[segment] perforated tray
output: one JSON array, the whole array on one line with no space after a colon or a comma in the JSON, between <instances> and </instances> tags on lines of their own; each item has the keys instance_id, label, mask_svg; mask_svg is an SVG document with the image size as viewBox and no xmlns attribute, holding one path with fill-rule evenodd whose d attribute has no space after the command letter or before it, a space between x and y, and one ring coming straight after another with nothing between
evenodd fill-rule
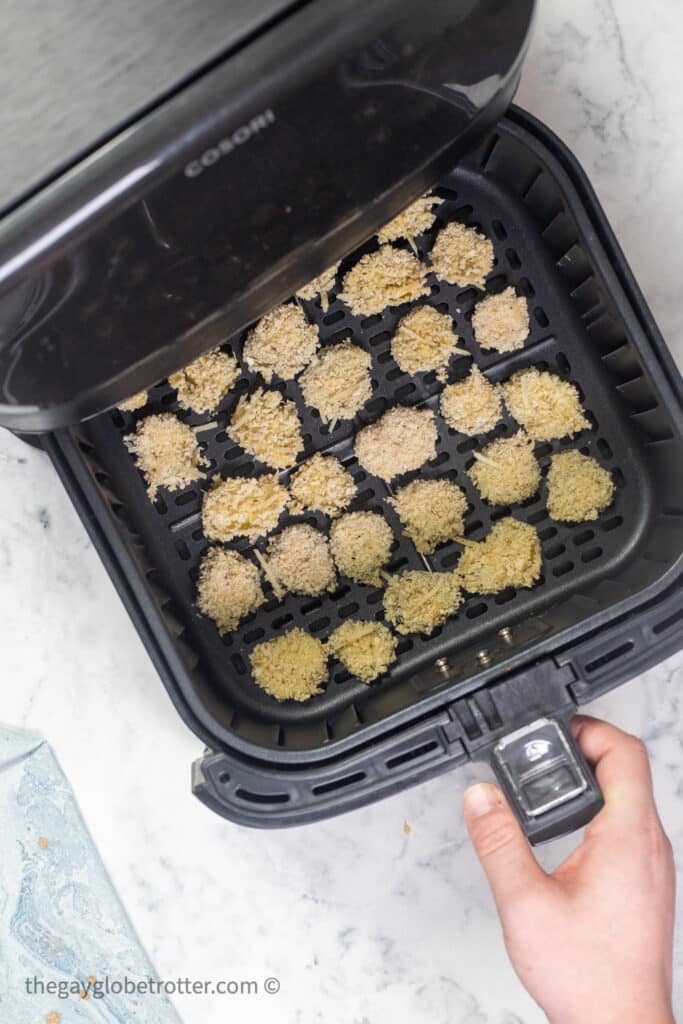
<instances>
[{"instance_id":1,"label":"perforated tray","mask_svg":"<svg viewBox=\"0 0 683 1024\"><path fill-rule=\"evenodd\" d=\"M472 337L471 313L482 292L442 284L430 276L431 294L424 301L453 316L456 332L490 380L500 381L524 365L546 368L577 385L593 427L572 439L537 446L536 453L545 472L553 452L577 446L610 470L617 485L615 503L596 523L569 525L551 521L545 508L545 481L536 497L508 509L484 504L467 476L474 448L518 428L509 417L485 438L471 439L448 428L437 412L440 386L434 374L407 376L396 366L390 351L391 336L407 305L364 320L355 317L336 299L324 313L318 302L303 303L308 317L318 324L323 345L350 338L373 354L373 397L353 423L343 422L331 435L314 410L305 407L295 381L278 387L298 404L307 459L314 451L333 451L352 472L360 492L350 508L382 510L396 535L390 570L424 567L424 561L404 535L386 498L388 486L364 472L353 455L354 432L393 405L427 405L435 410L439 432L437 457L420 472L395 479L392 489L417 476L448 476L465 489L469 502L465 533L474 540L484 538L495 520L511 512L537 527L543 548L543 578L533 590L507 590L492 597L469 596L457 616L428 638L414 635L400 640L398 663L370 689L334 663L326 692L304 704L279 703L264 694L249 678L249 653L255 644L297 624L324 639L347 616L382 618L382 591L341 579L337 592L314 600L289 595L281 602L274 599L222 639L211 622L196 611L194 603L198 562L207 545L199 523L203 484L149 503L140 475L121 440L141 415L170 410L193 425L207 419L179 409L173 392L164 383L152 389L149 406L137 414L106 413L88 426L89 441L150 554L159 577L216 687L237 710L231 726L238 730L243 711L279 726L272 738L280 748L289 746L288 724L322 720L329 738L335 737L335 719L346 712L363 723L365 702L406 677L418 676L424 667L494 634L579 592L588 595L595 582L631 556L643 538L651 511L651 482L642 447L634 442L631 426L570 299L557 276L539 234L521 209L510 210L509 198L478 167L462 166L453 171L435 191L441 200L435 227L419 239L420 254L426 255L440 227L453 219L477 227L493 240L497 262L485 289L490 294L512 284L528 300L532 327L525 349L508 356L482 352ZM219 429L200 435L211 463L210 475L253 474L267 470L231 442L224 428L240 395L262 382L247 372L218 412ZM442 546L429 560L434 570L453 568L462 548L453 543ZM473 362L465 356L452 359L450 380L465 376ZM284 518L282 522L307 521L327 531L330 523L320 514ZM347 267L378 244L374 240L342 262L336 291ZM240 356L242 336L225 346ZM246 552L248 543L234 545Z\"/></svg>"}]
</instances>

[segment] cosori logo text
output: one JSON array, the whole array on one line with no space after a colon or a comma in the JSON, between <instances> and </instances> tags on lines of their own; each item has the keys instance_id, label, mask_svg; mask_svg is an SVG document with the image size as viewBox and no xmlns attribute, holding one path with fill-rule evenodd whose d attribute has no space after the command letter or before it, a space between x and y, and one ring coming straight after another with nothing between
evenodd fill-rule
<instances>
[{"instance_id":1,"label":"cosori logo text","mask_svg":"<svg viewBox=\"0 0 683 1024\"><path fill-rule=\"evenodd\" d=\"M184 173L187 178L194 178L200 175L207 169L215 164L221 159L246 143L256 135L275 122L275 113L270 109L266 109L207 149L196 159L191 161L185 166Z\"/></svg>"}]
</instances>

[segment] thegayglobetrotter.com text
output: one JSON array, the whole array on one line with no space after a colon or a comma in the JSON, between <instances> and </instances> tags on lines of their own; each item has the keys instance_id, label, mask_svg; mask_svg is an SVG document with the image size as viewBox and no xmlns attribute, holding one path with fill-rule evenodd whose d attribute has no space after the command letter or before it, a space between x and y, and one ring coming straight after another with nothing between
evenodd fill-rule
<instances>
[{"instance_id":1,"label":"thegayglobetrotter.com text","mask_svg":"<svg viewBox=\"0 0 683 1024\"><path fill-rule=\"evenodd\" d=\"M224 979L200 980L180 977L166 980L123 976L115 978L107 976L99 978L92 976L82 979L74 978L70 979L46 980L34 976L25 978L26 993L30 996L49 995L63 1000L74 997L100 999L110 995L124 995L144 997L150 995L172 996L177 995L257 996L262 994L275 996L281 988L279 979L270 976L259 979Z\"/></svg>"}]
</instances>

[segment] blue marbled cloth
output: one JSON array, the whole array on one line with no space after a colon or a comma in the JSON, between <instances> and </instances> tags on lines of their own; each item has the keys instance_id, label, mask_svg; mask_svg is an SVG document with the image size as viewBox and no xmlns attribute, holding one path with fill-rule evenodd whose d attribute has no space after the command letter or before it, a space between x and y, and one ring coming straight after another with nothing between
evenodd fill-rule
<instances>
[{"instance_id":1,"label":"blue marbled cloth","mask_svg":"<svg viewBox=\"0 0 683 1024\"><path fill-rule=\"evenodd\" d=\"M159 994L103 993L103 979L134 982L156 979L155 971L136 937L84 823L70 787L48 743L37 734L0 726L0 1021L4 1024L29 1024L46 1021L61 1024L182 1024L167 998ZM76 982L85 983L89 978L102 982L100 997L75 993ZM72 986L65 998L42 989L50 981Z\"/></svg>"}]
</instances>

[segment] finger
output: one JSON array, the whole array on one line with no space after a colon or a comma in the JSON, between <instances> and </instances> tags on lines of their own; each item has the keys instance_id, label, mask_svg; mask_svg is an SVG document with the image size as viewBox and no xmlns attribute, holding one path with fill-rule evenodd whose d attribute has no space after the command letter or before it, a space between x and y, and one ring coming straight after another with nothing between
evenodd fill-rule
<instances>
[{"instance_id":1,"label":"finger","mask_svg":"<svg viewBox=\"0 0 683 1024\"><path fill-rule=\"evenodd\" d=\"M640 740L614 726L589 716L577 716L572 720L571 728L583 753L594 767L596 777L604 796L607 810L614 810L640 820L649 813L656 813L649 760L645 746Z\"/></svg>"},{"instance_id":2,"label":"finger","mask_svg":"<svg viewBox=\"0 0 683 1024\"><path fill-rule=\"evenodd\" d=\"M507 905L522 893L527 894L532 886L549 880L536 861L520 827L501 790L496 786L489 783L478 783L466 789L463 799L465 819L475 850L489 881L499 911L503 912Z\"/></svg>"}]
</instances>

